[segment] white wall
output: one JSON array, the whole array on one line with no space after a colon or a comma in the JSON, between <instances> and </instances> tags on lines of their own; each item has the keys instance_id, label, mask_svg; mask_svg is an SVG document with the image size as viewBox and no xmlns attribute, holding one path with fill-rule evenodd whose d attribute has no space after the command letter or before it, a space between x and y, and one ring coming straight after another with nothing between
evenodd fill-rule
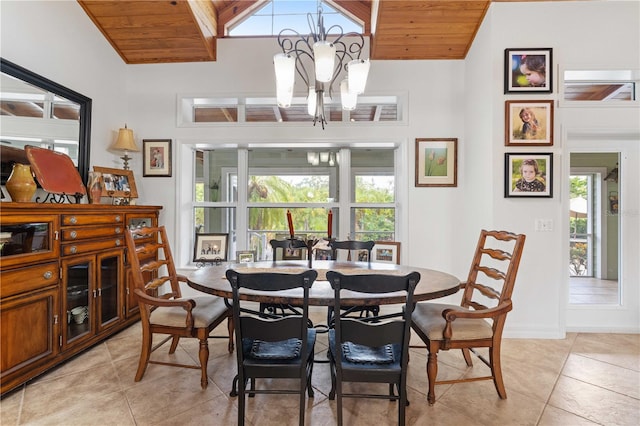
<instances>
[{"instance_id":1,"label":"white wall","mask_svg":"<svg viewBox=\"0 0 640 426\"><path fill-rule=\"evenodd\" d=\"M266 143L276 141L312 142L357 140L390 141L401 143L406 174L408 221L401 224L402 257L407 263L440 269L465 277L480 228L506 229L527 234L527 241L514 298L516 308L507 321L506 335L555 338L564 336L564 293L566 289L562 224L565 208L561 193L564 150L561 131L564 126L576 128L588 123L602 127L638 127L636 112L560 111L556 116L554 155L554 198L527 200L503 199L504 101L512 98L503 94L503 48L553 47L555 64L585 62L638 68L638 2L580 2L493 3L465 61L373 61L367 94L408 94L408 123L376 127L328 125L325 131L311 125L196 128L176 126L176 99L179 94L215 95L273 95L272 54L276 51L275 40L219 40L218 62L181 64L125 65L75 1L41 1L25 2L1 1L1 56L92 98L93 106L91 165L120 167L119 156L106 151L124 121L135 131L136 139L174 139L174 155L181 145L205 141ZM459 138L458 188L414 188L414 139L423 137ZM134 154L133 167L141 203L164 205L160 220L174 233L176 227L176 180L181 170L175 167L171 178L141 178L141 154ZM553 232L533 232L535 218L553 219L555 226ZM556 99L557 75L553 95L533 95L533 99ZM632 316L629 326L639 328ZM638 193L638 182L630 182Z\"/></svg>"}]
</instances>

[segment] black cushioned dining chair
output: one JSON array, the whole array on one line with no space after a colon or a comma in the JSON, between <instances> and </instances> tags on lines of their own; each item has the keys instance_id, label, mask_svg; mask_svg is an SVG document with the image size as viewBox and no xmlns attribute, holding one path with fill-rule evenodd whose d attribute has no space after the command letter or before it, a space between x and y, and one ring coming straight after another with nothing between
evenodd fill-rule
<instances>
[{"instance_id":1,"label":"black cushioned dining chair","mask_svg":"<svg viewBox=\"0 0 640 426\"><path fill-rule=\"evenodd\" d=\"M127 256L130 264L134 287L133 291L137 300L140 311L142 327L142 347L135 382L140 381L144 375L149 363L197 369L201 369L201 386L204 390L208 386L207 367L209 352L207 340L211 331L227 318L228 324L229 338L228 351L233 352L233 331L232 312L223 298L204 294L196 297L182 298L180 282L187 282L186 277L177 274L167 237L165 227L146 227L125 232L127 247ZM195 338L199 339L199 366L187 365L178 363L155 361L151 359L151 353L169 340L173 340L168 353L174 354L181 337ZM169 335L163 341L152 347L153 333Z\"/></svg>"},{"instance_id":2,"label":"black cushioned dining chair","mask_svg":"<svg viewBox=\"0 0 640 426\"><path fill-rule=\"evenodd\" d=\"M272 248L272 258L274 263L276 262L278 250L282 250L283 256L286 250L292 250L307 249L306 242L298 239L289 239L281 240L273 239L269 241ZM293 305L278 304L260 303L260 311L263 312L278 313L278 311L283 314L290 312L296 314L300 312L297 306Z\"/></svg>"},{"instance_id":3,"label":"black cushioned dining chair","mask_svg":"<svg viewBox=\"0 0 640 426\"><path fill-rule=\"evenodd\" d=\"M402 292L406 295L404 304L397 312L377 317L355 318L336 316L334 328L329 330L329 354L332 383L329 399L337 398L338 426L343 425L342 406L342 397L356 398L360 397L398 400L398 425L405 425L405 408L408 403L406 387L411 315L413 305L413 294L420 277L419 272L412 272L406 275L387 275L377 274L347 275L334 271L328 271L326 276L334 291L334 303L337 309L341 309L341 291L346 290L358 292L379 294ZM389 394L364 393L344 393L343 382L389 383ZM393 391L395 386L397 394Z\"/></svg>"},{"instance_id":4,"label":"black cushioned dining chair","mask_svg":"<svg viewBox=\"0 0 640 426\"><path fill-rule=\"evenodd\" d=\"M238 399L238 425L244 425L245 409L245 394L298 394L300 399L299 424L304 426L305 406L305 390L311 398L313 394L311 383L316 335L315 329L308 327L309 290L317 277L316 270L308 270L299 274L275 273L266 272L256 273L241 273L229 268L225 274L232 287L233 299L233 316L235 325L237 364L238 372L231 395L236 397L236 383ZM242 289L276 292L286 290L298 289L303 296L301 315L290 315L280 316L252 311L248 302L241 300L239 296ZM296 378L299 382L297 388L259 389L255 386L256 378L289 379ZM250 380L250 390L245 390Z\"/></svg>"},{"instance_id":5,"label":"black cushioned dining chair","mask_svg":"<svg viewBox=\"0 0 640 426\"><path fill-rule=\"evenodd\" d=\"M512 310L511 298L526 236L503 231L488 231L482 229L466 282L460 284L464 291L460 305L440 304L425 302L417 303L412 316L412 328L426 345L428 351L427 372L429 385L428 394L428 404L435 404L435 385L482 380L492 380L501 399L507 398L502 376L500 354L502 333L508 312ZM439 350L461 349L467 366L472 367L471 350L491 369L491 375L483 377L470 377L466 375L461 379L437 381L437 356ZM489 361L473 349L486 346L489 350Z\"/></svg>"},{"instance_id":6,"label":"black cushioned dining chair","mask_svg":"<svg viewBox=\"0 0 640 426\"><path fill-rule=\"evenodd\" d=\"M333 253L332 252L332 257L335 261L338 256L338 250L347 250L347 261L352 261L352 251L356 252L357 257L359 251L367 251L367 261L370 262L371 258L372 249L375 245L375 241L364 241L348 240L340 241L332 240L329 244ZM359 313L360 316L375 316L379 314L380 308L378 305L366 306L357 306L344 304L342 307L342 311L341 315L348 315L355 312ZM334 308L330 306L328 309L327 324L331 324L333 320Z\"/></svg>"}]
</instances>

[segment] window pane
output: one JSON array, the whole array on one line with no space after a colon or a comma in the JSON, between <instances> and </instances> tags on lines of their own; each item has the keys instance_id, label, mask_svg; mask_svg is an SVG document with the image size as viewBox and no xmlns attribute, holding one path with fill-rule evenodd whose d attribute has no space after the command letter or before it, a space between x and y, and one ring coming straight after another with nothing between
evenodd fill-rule
<instances>
[{"instance_id":1,"label":"window pane","mask_svg":"<svg viewBox=\"0 0 640 426\"><path fill-rule=\"evenodd\" d=\"M217 149L211 150L196 151L194 159L195 163L195 176L196 180L194 199L197 202L215 202L219 201L226 202L237 201L237 167L238 155L236 149Z\"/></svg>"},{"instance_id":2,"label":"window pane","mask_svg":"<svg viewBox=\"0 0 640 426\"><path fill-rule=\"evenodd\" d=\"M330 151L322 152L308 152L304 150L251 150L249 154L249 164L250 170L249 177L248 198L249 202L279 203L298 202L326 202L328 198L336 198L331 193L331 179L337 179L337 171L335 159Z\"/></svg>"},{"instance_id":3,"label":"window pane","mask_svg":"<svg viewBox=\"0 0 640 426\"><path fill-rule=\"evenodd\" d=\"M394 149L357 149L352 151L351 156L351 160L354 180L352 201L359 203L393 203L395 199Z\"/></svg>"},{"instance_id":4,"label":"window pane","mask_svg":"<svg viewBox=\"0 0 640 426\"><path fill-rule=\"evenodd\" d=\"M236 228L236 208L222 208L196 207L194 210L195 233L229 233L228 245L229 245L228 259L235 259L236 242L235 234Z\"/></svg>"},{"instance_id":5,"label":"window pane","mask_svg":"<svg viewBox=\"0 0 640 426\"><path fill-rule=\"evenodd\" d=\"M395 209L391 208L352 208L351 211L352 218L351 222L354 229L354 240L395 241Z\"/></svg>"},{"instance_id":6,"label":"window pane","mask_svg":"<svg viewBox=\"0 0 640 426\"><path fill-rule=\"evenodd\" d=\"M264 260L272 258L271 248L268 242L272 239L281 240L290 237L287 218L287 209L291 212L292 219L295 236L302 239L313 238L321 239L327 236L328 228L328 211L324 208L269 208L257 207L248 209L248 231L249 250L256 250L257 258ZM334 212L333 224L337 223L336 213Z\"/></svg>"}]
</instances>

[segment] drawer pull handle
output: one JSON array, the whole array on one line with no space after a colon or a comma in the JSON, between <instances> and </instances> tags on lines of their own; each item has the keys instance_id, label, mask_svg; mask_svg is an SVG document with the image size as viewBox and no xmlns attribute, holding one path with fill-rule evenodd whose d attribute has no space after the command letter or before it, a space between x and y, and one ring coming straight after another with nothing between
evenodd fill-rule
<instances>
[{"instance_id":1,"label":"drawer pull handle","mask_svg":"<svg viewBox=\"0 0 640 426\"><path fill-rule=\"evenodd\" d=\"M117 234L121 234L122 233L122 229L120 227L116 227L115 229L115 233Z\"/></svg>"},{"instance_id":2,"label":"drawer pull handle","mask_svg":"<svg viewBox=\"0 0 640 426\"><path fill-rule=\"evenodd\" d=\"M43 275L44 278L47 279L47 280L52 278L53 277L53 273L50 271L46 271Z\"/></svg>"},{"instance_id":3,"label":"drawer pull handle","mask_svg":"<svg viewBox=\"0 0 640 426\"><path fill-rule=\"evenodd\" d=\"M75 224L77 223L77 219L74 215L73 217L71 217L69 221L70 221L71 224Z\"/></svg>"},{"instance_id":4,"label":"drawer pull handle","mask_svg":"<svg viewBox=\"0 0 640 426\"><path fill-rule=\"evenodd\" d=\"M121 220L122 220L120 215L118 215L115 217L115 221L117 222L121 222Z\"/></svg>"},{"instance_id":5,"label":"drawer pull handle","mask_svg":"<svg viewBox=\"0 0 640 426\"><path fill-rule=\"evenodd\" d=\"M119 246L121 245L121 241L120 239L116 239L115 244L117 245L115 246Z\"/></svg>"},{"instance_id":6,"label":"drawer pull handle","mask_svg":"<svg viewBox=\"0 0 640 426\"><path fill-rule=\"evenodd\" d=\"M73 239L75 239L77 236L77 232L75 231L71 231L70 233L70 237Z\"/></svg>"},{"instance_id":7,"label":"drawer pull handle","mask_svg":"<svg viewBox=\"0 0 640 426\"><path fill-rule=\"evenodd\" d=\"M71 246L70 249L70 253L75 254L77 251L77 247L75 246Z\"/></svg>"}]
</instances>

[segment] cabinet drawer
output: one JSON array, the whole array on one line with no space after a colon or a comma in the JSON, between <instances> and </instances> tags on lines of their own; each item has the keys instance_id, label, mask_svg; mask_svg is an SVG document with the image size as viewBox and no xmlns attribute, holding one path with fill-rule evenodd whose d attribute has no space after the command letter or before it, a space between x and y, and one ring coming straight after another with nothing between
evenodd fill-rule
<instances>
[{"instance_id":1,"label":"cabinet drawer","mask_svg":"<svg viewBox=\"0 0 640 426\"><path fill-rule=\"evenodd\" d=\"M62 255L66 256L87 253L113 248L117 248L124 247L125 243L123 238L113 238L115 239L110 239L98 241L83 242L64 244L62 246Z\"/></svg>"},{"instance_id":2,"label":"cabinet drawer","mask_svg":"<svg viewBox=\"0 0 640 426\"><path fill-rule=\"evenodd\" d=\"M53 285L57 285L59 281L59 271L58 262L52 262L50 263L5 271L2 272L1 279L1 293L3 298Z\"/></svg>"},{"instance_id":3,"label":"cabinet drawer","mask_svg":"<svg viewBox=\"0 0 640 426\"><path fill-rule=\"evenodd\" d=\"M62 215L62 226L85 225L114 224L124 223L124 214L105 213L100 215L96 214L86 215L78 214Z\"/></svg>"},{"instance_id":4,"label":"cabinet drawer","mask_svg":"<svg viewBox=\"0 0 640 426\"><path fill-rule=\"evenodd\" d=\"M115 236L118 237L122 237L123 233L124 225L119 226L82 227L63 228L62 232L62 238L63 242L88 239L95 239Z\"/></svg>"}]
</instances>

